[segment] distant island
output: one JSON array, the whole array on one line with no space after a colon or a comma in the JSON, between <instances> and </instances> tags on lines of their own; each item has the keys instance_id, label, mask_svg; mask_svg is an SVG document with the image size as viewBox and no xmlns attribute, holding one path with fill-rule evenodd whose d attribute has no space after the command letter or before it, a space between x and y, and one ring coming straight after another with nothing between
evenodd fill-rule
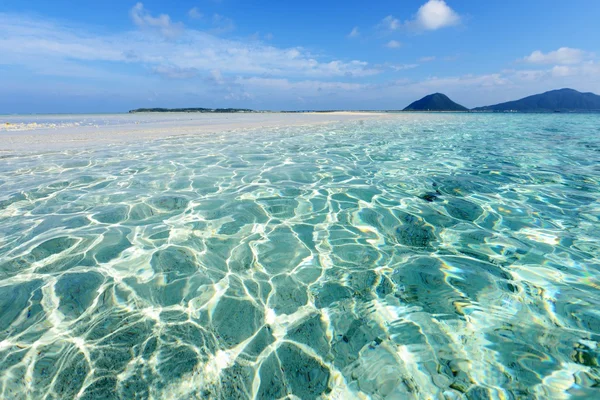
<instances>
[{"instance_id":1,"label":"distant island","mask_svg":"<svg viewBox=\"0 0 600 400\"><path fill-rule=\"evenodd\" d=\"M130 110L129 113L155 112L174 112L197 113L245 113L256 112L250 109L230 108L140 108L138 109Z\"/></svg>"},{"instance_id":2,"label":"distant island","mask_svg":"<svg viewBox=\"0 0 600 400\"><path fill-rule=\"evenodd\" d=\"M542 113L563 112L600 112L600 96L590 92L584 93L568 88L564 88L530 96L518 100L497 104L469 109L451 100L447 95L440 93L434 93L426 96L412 103L402 110L408 112L420 111L425 112L534 112ZM168 112L191 113L257 113L270 111L259 111L243 108L140 108L128 111L130 113ZM318 112L324 113L344 110L303 110L301 111L277 111L284 113ZM397 110L371 110L377 112L397 112Z\"/></svg>"},{"instance_id":3,"label":"distant island","mask_svg":"<svg viewBox=\"0 0 600 400\"><path fill-rule=\"evenodd\" d=\"M408 106L402 111L469 111L469 109L453 101L447 96L441 93L436 93L425 96L421 99L414 102Z\"/></svg>"},{"instance_id":4,"label":"distant island","mask_svg":"<svg viewBox=\"0 0 600 400\"><path fill-rule=\"evenodd\" d=\"M472 111L487 112L600 112L600 96L593 93L583 93L572 89L566 88L564 89L554 90L526 97L522 99L488 106L474 108Z\"/></svg>"},{"instance_id":5,"label":"distant island","mask_svg":"<svg viewBox=\"0 0 600 400\"><path fill-rule=\"evenodd\" d=\"M442 112L446 111L481 112L521 112L525 113L530 112L546 113L559 112L600 112L600 96L593 93L583 93L572 89L567 88L550 91L526 97L522 99L493 105L474 108L470 110L463 106L453 101L447 96L441 93L434 93L412 103L402 111L429 111Z\"/></svg>"}]
</instances>

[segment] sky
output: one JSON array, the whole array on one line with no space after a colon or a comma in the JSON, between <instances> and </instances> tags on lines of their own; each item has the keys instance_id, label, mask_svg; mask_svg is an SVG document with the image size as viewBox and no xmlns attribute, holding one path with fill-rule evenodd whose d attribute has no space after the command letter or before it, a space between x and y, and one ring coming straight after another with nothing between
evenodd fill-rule
<instances>
[{"instance_id":1,"label":"sky","mask_svg":"<svg viewBox=\"0 0 600 400\"><path fill-rule=\"evenodd\" d=\"M352 109L400 109L430 93L441 92L467 107L493 104L563 87L600 93L600 0L518 0L490 1L444 0L314 1L230 0L134 1L0 0L0 113L56 113L121 112L142 107L237 107L261 110Z\"/></svg>"}]
</instances>

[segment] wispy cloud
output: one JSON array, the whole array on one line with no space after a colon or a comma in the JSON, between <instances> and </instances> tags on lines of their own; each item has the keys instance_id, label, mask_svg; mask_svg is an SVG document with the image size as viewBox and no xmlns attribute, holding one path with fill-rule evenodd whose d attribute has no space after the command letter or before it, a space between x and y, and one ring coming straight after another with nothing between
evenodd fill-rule
<instances>
[{"instance_id":1,"label":"wispy cloud","mask_svg":"<svg viewBox=\"0 0 600 400\"><path fill-rule=\"evenodd\" d=\"M547 53L537 50L533 52L528 56L524 57L523 61L534 64L547 64L570 65L579 64L592 55L580 49L566 47L562 47L554 51L551 51Z\"/></svg>"},{"instance_id":2,"label":"wispy cloud","mask_svg":"<svg viewBox=\"0 0 600 400\"><path fill-rule=\"evenodd\" d=\"M401 47L402 45L399 41L393 40L391 40L385 44L385 47L392 49L396 49Z\"/></svg>"},{"instance_id":3,"label":"wispy cloud","mask_svg":"<svg viewBox=\"0 0 600 400\"><path fill-rule=\"evenodd\" d=\"M165 77L173 79L186 79L194 77L198 75L199 71L194 68L183 68L175 66L165 65L159 65L152 68L154 72Z\"/></svg>"},{"instance_id":4,"label":"wispy cloud","mask_svg":"<svg viewBox=\"0 0 600 400\"><path fill-rule=\"evenodd\" d=\"M389 65L390 68L395 71L400 71L412 69L419 67L419 64L413 63L415 64L393 64Z\"/></svg>"},{"instance_id":5,"label":"wispy cloud","mask_svg":"<svg viewBox=\"0 0 600 400\"><path fill-rule=\"evenodd\" d=\"M133 21L139 28L156 30L166 37L172 38L178 36L183 29L183 24L172 22L170 17L166 14L162 14L157 17L154 17L144 8L143 3L139 2L130 10L130 15Z\"/></svg>"},{"instance_id":6,"label":"wispy cloud","mask_svg":"<svg viewBox=\"0 0 600 400\"><path fill-rule=\"evenodd\" d=\"M235 24L232 19L219 14L214 14L212 18L212 22L214 26L213 32L218 33L226 33L235 30Z\"/></svg>"},{"instance_id":7,"label":"wispy cloud","mask_svg":"<svg viewBox=\"0 0 600 400\"><path fill-rule=\"evenodd\" d=\"M425 94L440 91L469 106L495 103L529 94L560 87L571 87L581 90L600 91L600 65L593 54L580 49L563 48L548 52L537 51L519 60L514 69L482 75L437 76L418 79L418 71L407 72L433 59L433 55L403 64L382 63L375 65L362 60L342 59L315 53L302 47L281 47L265 41L269 36L262 34L243 37L226 37L212 30L214 22L226 26L223 19L214 20L212 14L204 15L201 29L186 25L157 10L148 10L139 2L130 11L131 25L128 29L110 33L85 28L81 25L21 14L0 13L0 66L2 70L0 77L0 106L9 111L11 95L21 93L48 99L55 99L57 93L68 99L85 97L97 102L108 97L124 104L136 104L151 99L161 105L180 104L240 105L256 108L293 108L303 103L308 108L329 107L367 107L398 108ZM384 20L388 32L407 28L391 16ZM394 52L385 50L383 46L396 36L381 39L379 50L391 57ZM437 61L449 60L438 54ZM376 79L368 78L380 74Z\"/></svg>"},{"instance_id":8,"label":"wispy cloud","mask_svg":"<svg viewBox=\"0 0 600 400\"><path fill-rule=\"evenodd\" d=\"M386 62L387 63L377 64L375 67L382 70L403 71L412 69L416 68L420 66L420 64L414 63L399 64Z\"/></svg>"},{"instance_id":9,"label":"wispy cloud","mask_svg":"<svg viewBox=\"0 0 600 400\"><path fill-rule=\"evenodd\" d=\"M327 82L311 80L293 81L283 78L273 78L252 77L248 78L239 78L235 79L235 82L242 85L247 88L258 88L262 89L269 88L283 90L301 90L305 96L310 92L329 91L357 91L368 87L371 85L358 83L334 82Z\"/></svg>"},{"instance_id":10,"label":"wispy cloud","mask_svg":"<svg viewBox=\"0 0 600 400\"><path fill-rule=\"evenodd\" d=\"M548 72L543 70L520 70L508 69L502 71L502 74L508 76L512 76L516 78L520 81L529 82L533 82L538 80L544 76Z\"/></svg>"},{"instance_id":11,"label":"wispy cloud","mask_svg":"<svg viewBox=\"0 0 600 400\"><path fill-rule=\"evenodd\" d=\"M356 38L360 36L360 33L358 27L354 27L351 31L347 36L349 38Z\"/></svg>"},{"instance_id":12,"label":"wispy cloud","mask_svg":"<svg viewBox=\"0 0 600 400\"><path fill-rule=\"evenodd\" d=\"M382 19L382 20L378 25L379 28L385 31L395 31L401 28L402 25L400 21L396 18L391 15L389 15Z\"/></svg>"},{"instance_id":13,"label":"wispy cloud","mask_svg":"<svg viewBox=\"0 0 600 400\"><path fill-rule=\"evenodd\" d=\"M418 83L420 86L438 89L449 88L456 86L462 85L466 87L495 87L509 85L511 82L507 77L500 73L477 75L469 74L456 77L432 77Z\"/></svg>"},{"instance_id":14,"label":"wispy cloud","mask_svg":"<svg viewBox=\"0 0 600 400\"><path fill-rule=\"evenodd\" d=\"M184 27L182 23L174 23L168 15L153 17L145 11L144 6L140 3L131 10L132 21L141 30L105 35L97 35L58 23L11 14L0 14L0 25L5 33L0 39L1 64L18 65L32 69L43 63L49 71L51 64L103 61L127 64L136 64L164 75L193 76L189 71L194 70L202 74L217 68L224 74L280 76L291 78L309 77L313 78L358 77L374 75L381 72L363 61L328 60L314 55L300 47L282 48L250 40L234 40L222 38L210 33ZM161 34L157 37L155 30Z\"/></svg>"},{"instance_id":15,"label":"wispy cloud","mask_svg":"<svg viewBox=\"0 0 600 400\"><path fill-rule=\"evenodd\" d=\"M436 56L427 56L419 58L418 62L431 62L436 60Z\"/></svg>"},{"instance_id":16,"label":"wispy cloud","mask_svg":"<svg viewBox=\"0 0 600 400\"><path fill-rule=\"evenodd\" d=\"M188 16L193 19L200 19L204 16L203 15L199 10L197 7L192 7L188 12Z\"/></svg>"},{"instance_id":17,"label":"wispy cloud","mask_svg":"<svg viewBox=\"0 0 600 400\"><path fill-rule=\"evenodd\" d=\"M267 40L268 41L272 40L274 37L275 36L271 33L264 34L264 35L259 32L255 32L255 33L249 36L249 38L253 41Z\"/></svg>"}]
</instances>

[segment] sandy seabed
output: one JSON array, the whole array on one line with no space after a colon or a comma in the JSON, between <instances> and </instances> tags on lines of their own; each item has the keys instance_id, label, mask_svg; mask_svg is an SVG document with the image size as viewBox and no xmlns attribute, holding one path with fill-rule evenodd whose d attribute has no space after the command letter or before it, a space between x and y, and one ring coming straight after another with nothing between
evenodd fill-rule
<instances>
[{"instance_id":1,"label":"sandy seabed","mask_svg":"<svg viewBox=\"0 0 600 400\"><path fill-rule=\"evenodd\" d=\"M147 114L0 116L0 220L0 399L315 399L538 399L597 398L600 375L600 280L599 115L470 113Z\"/></svg>"}]
</instances>

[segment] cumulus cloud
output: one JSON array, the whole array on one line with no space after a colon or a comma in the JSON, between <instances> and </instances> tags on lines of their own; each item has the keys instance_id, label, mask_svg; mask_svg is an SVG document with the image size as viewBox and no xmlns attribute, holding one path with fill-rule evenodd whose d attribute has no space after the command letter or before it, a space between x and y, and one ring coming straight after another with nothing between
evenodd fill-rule
<instances>
[{"instance_id":1,"label":"cumulus cloud","mask_svg":"<svg viewBox=\"0 0 600 400\"><path fill-rule=\"evenodd\" d=\"M416 31L431 31L440 29L446 27L457 25L461 22L461 16L451 8L447 4L444 0L429 0L419 8L413 19L403 22L391 15L385 16L376 27L380 30L388 33L402 29Z\"/></svg>"},{"instance_id":2,"label":"cumulus cloud","mask_svg":"<svg viewBox=\"0 0 600 400\"><path fill-rule=\"evenodd\" d=\"M548 71L546 71L546 75L550 75L554 78L564 78L568 77L583 78L587 80L593 80L597 82L600 80L600 65L592 61L582 62L580 65L555 65ZM593 82L587 81L588 85Z\"/></svg>"},{"instance_id":3,"label":"cumulus cloud","mask_svg":"<svg viewBox=\"0 0 600 400\"><path fill-rule=\"evenodd\" d=\"M355 38L360 36L360 33L358 27L354 27L351 31L347 36L349 38Z\"/></svg>"},{"instance_id":4,"label":"cumulus cloud","mask_svg":"<svg viewBox=\"0 0 600 400\"><path fill-rule=\"evenodd\" d=\"M394 49L401 47L402 44L398 41L394 40L391 40L385 44L385 47L389 48Z\"/></svg>"},{"instance_id":5,"label":"cumulus cloud","mask_svg":"<svg viewBox=\"0 0 600 400\"><path fill-rule=\"evenodd\" d=\"M135 25L136 25L140 28L157 30L166 37L173 38L179 35L183 29L183 24L179 23L174 23L168 15L162 14L157 17L153 17L144 7L143 3L139 2L130 10L130 15Z\"/></svg>"},{"instance_id":6,"label":"cumulus cloud","mask_svg":"<svg viewBox=\"0 0 600 400\"><path fill-rule=\"evenodd\" d=\"M461 16L448 6L444 0L430 0L420 7L414 19L406 23L406 25L417 30L437 30L446 27L457 25L461 22Z\"/></svg>"},{"instance_id":7,"label":"cumulus cloud","mask_svg":"<svg viewBox=\"0 0 600 400\"><path fill-rule=\"evenodd\" d=\"M586 52L580 49L566 47L562 47L554 51L551 51L547 53L537 50L533 52L528 56L523 59L525 62L535 64L548 64L569 65L578 64L580 63L589 56Z\"/></svg>"},{"instance_id":8,"label":"cumulus cloud","mask_svg":"<svg viewBox=\"0 0 600 400\"><path fill-rule=\"evenodd\" d=\"M572 70L570 67L566 66L554 66L552 69L552 75L556 77L564 77L568 76L572 74Z\"/></svg>"}]
</instances>

